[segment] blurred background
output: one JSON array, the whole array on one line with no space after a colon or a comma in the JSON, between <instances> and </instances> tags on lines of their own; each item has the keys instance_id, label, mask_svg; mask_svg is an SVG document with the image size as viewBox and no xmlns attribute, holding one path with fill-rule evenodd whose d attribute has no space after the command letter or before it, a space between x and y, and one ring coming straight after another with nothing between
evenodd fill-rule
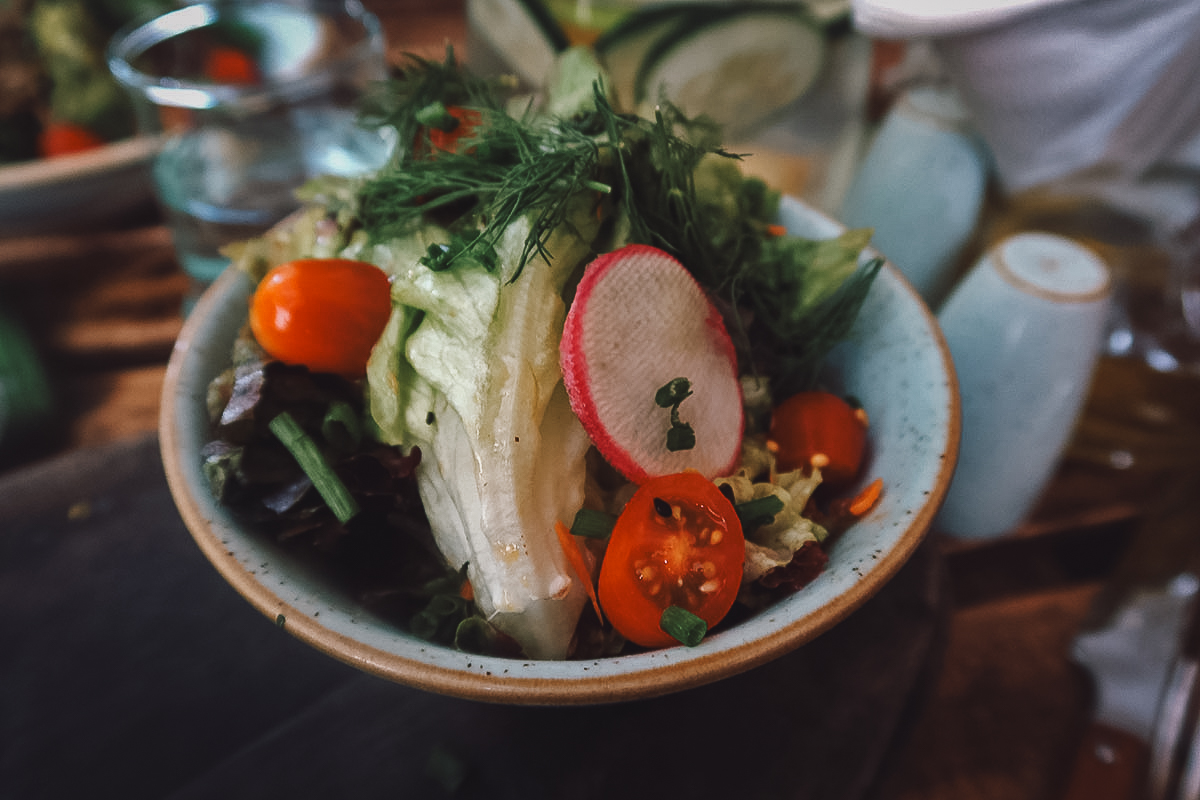
<instances>
[{"instance_id":1,"label":"blurred background","mask_svg":"<svg viewBox=\"0 0 1200 800\"><path fill-rule=\"evenodd\" d=\"M598 48L630 108L654 106L648 82L670 82L686 111L727 117L733 152L746 153L745 168L851 225L875 228L875 242L935 311L986 251L1014 232L1041 231L1062 235L1096 253L1112 273L1112 308L1071 433L1036 504L1015 528L981 542L934 531L933 634L922 640L920 679L905 687L906 713L873 791L890 798L1044 798L1061 792L1091 709L1092 687L1071 660L1071 641L1093 612L1093 602L1113 581L1160 581L1196 565L1195 544L1200 525L1200 216L1200 5L1189 1L969 3L946 11L906 3L815 1L786 26L747 16L705 33L673 28L693 9L680 5L621 27L645 3L546 1L555 28L527 13L513 23L484 0L377 0L365 3L381 20L393 69L410 53L440 60L449 44L480 70L512 70L534 85L559 36ZM107 70L103 49L120 23L149 12L158 0L0 0L0 485L10 514L24 514L13 495L43 470L140 442L142 457L152 457L162 381L191 286L152 188L153 149L138 135L129 100Z\"/></svg>"}]
</instances>

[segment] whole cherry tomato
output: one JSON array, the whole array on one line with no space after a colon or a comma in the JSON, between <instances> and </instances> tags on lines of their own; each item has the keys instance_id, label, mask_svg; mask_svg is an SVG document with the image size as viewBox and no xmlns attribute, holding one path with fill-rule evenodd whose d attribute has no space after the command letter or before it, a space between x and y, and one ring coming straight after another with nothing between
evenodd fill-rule
<instances>
[{"instance_id":1,"label":"whole cherry tomato","mask_svg":"<svg viewBox=\"0 0 1200 800\"><path fill-rule=\"evenodd\" d=\"M866 447L867 433L866 414L835 394L821 391L809 391L791 396L776 407L772 414L769 439L774 445L777 465L782 472L814 466L819 467L824 482L836 488L850 484L859 472Z\"/></svg>"},{"instance_id":2,"label":"whole cherry tomato","mask_svg":"<svg viewBox=\"0 0 1200 800\"><path fill-rule=\"evenodd\" d=\"M650 479L640 486L616 522L603 559L598 586L602 609L617 631L632 642L647 647L671 646L678 641L659 627L663 611L670 606L680 607L703 619L710 629L726 615L736 598L741 582L745 549L742 527L733 506L714 484L697 472L690 471Z\"/></svg>"},{"instance_id":3,"label":"whole cherry tomato","mask_svg":"<svg viewBox=\"0 0 1200 800\"><path fill-rule=\"evenodd\" d=\"M253 59L243 51L227 46L215 46L206 55L204 67L205 76L213 82L237 85L252 85L260 81L259 70Z\"/></svg>"},{"instance_id":4,"label":"whole cherry tomato","mask_svg":"<svg viewBox=\"0 0 1200 800\"><path fill-rule=\"evenodd\" d=\"M103 139L82 126L65 122L51 122L43 128L38 141L40 155L46 158L52 158L79 153L101 147L106 143Z\"/></svg>"},{"instance_id":5,"label":"whole cherry tomato","mask_svg":"<svg viewBox=\"0 0 1200 800\"><path fill-rule=\"evenodd\" d=\"M361 377L365 372L370 352L385 327L391 311L390 286L387 275L377 267L365 262L332 258L328 259L302 259L282 264L270 270L260 283L251 301L249 320L254 337L270 356L286 363L304 365L313 371L339 374L349 378Z\"/></svg>"}]
</instances>

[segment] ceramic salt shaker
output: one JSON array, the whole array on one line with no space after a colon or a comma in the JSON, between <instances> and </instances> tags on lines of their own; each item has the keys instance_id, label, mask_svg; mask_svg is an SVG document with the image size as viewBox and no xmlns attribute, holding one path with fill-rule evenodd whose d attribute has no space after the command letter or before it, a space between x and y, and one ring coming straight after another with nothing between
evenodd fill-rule
<instances>
[{"instance_id":1,"label":"ceramic salt shaker","mask_svg":"<svg viewBox=\"0 0 1200 800\"><path fill-rule=\"evenodd\" d=\"M935 306L948 288L957 256L975 229L984 198L991 162L985 146L971 131L969 115L953 87L942 84L927 84L910 88L898 98L873 137L840 208L838 218L851 228L873 228L872 244L898 268L930 306Z\"/></svg>"},{"instance_id":2,"label":"ceramic salt shaker","mask_svg":"<svg viewBox=\"0 0 1200 800\"><path fill-rule=\"evenodd\" d=\"M1031 231L1006 238L987 251L945 301L938 315L958 374L961 395L962 435L958 466L944 504L933 525L944 533L964 539L992 538L1010 532L1029 514L1061 457L1083 405L1101 348L1110 299L1110 273L1104 262L1090 250L1064 237Z\"/></svg>"}]
</instances>

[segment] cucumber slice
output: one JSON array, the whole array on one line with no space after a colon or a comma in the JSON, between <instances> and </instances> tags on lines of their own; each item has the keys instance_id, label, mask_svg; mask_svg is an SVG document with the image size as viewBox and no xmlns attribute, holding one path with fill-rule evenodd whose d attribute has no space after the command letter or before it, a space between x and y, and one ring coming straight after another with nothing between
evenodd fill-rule
<instances>
[{"instance_id":1,"label":"cucumber slice","mask_svg":"<svg viewBox=\"0 0 1200 800\"><path fill-rule=\"evenodd\" d=\"M479 32L496 54L524 83L533 88L540 88L546 81L556 57L570 45L565 34L541 0L477 0L467 4L470 28Z\"/></svg>"},{"instance_id":2,"label":"cucumber slice","mask_svg":"<svg viewBox=\"0 0 1200 800\"><path fill-rule=\"evenodd\" d=\"M717 5L696 3L679 3L662 6L649 6L630 13L598 37L592 47L609 75L615 105L618 110L633 112L637 99L637 78L648 56L663 49L663 43L674 40L681 31L689 30L699 21L706 22L723 13Z\"/></svg>"},{"instance_id":3,"label":"cucumber slice","mask_svg":"<svg viewBox=\"0 0 1200 800\"><path fill-rule=\"evenodd\" d=\"M636 96L638 104L653 103L663 95L689 115L707 114L724 127L731 138L746 132L803 95L818 77L825 58L825 40L820 26L802 10L761 6L734 8L729 13L678 31L645 61L637 77Z\"/></svg>"}]
</instances>

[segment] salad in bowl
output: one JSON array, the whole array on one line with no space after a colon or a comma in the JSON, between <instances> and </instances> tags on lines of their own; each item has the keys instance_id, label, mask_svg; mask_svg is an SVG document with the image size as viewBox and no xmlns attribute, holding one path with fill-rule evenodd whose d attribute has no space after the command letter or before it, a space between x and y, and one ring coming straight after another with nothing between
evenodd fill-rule
<instances>
[{"instance_id":1,"label":"salad in bowl","mask_svg":"<svg viewBox=\"0 0 1200 800\"><path fill-rule=\"evenodd\" d=\"M952 368L933 319L894 271L867 247L870 231L849 231L744 174L711 125L664 104L650 120L614 110L600 68L581 50L560 58L546 98L515 97L503 81L475 78L449 55L443 63L414 58L364 105L364 122L392 129L398 145L389 164L365 179L323 179L305 187L306 207L265 236L233 248L234 265L201 302L186 325L168 371L161 428L164 463L180 511L204 552L232 584L282 627L334 656L394 680L460 696L518 702L591 702L659 694L744 670L810 639L854 609L897 570L921 539L944 493L957 447L957 399Z\"/></svg>"}]
</instances>

